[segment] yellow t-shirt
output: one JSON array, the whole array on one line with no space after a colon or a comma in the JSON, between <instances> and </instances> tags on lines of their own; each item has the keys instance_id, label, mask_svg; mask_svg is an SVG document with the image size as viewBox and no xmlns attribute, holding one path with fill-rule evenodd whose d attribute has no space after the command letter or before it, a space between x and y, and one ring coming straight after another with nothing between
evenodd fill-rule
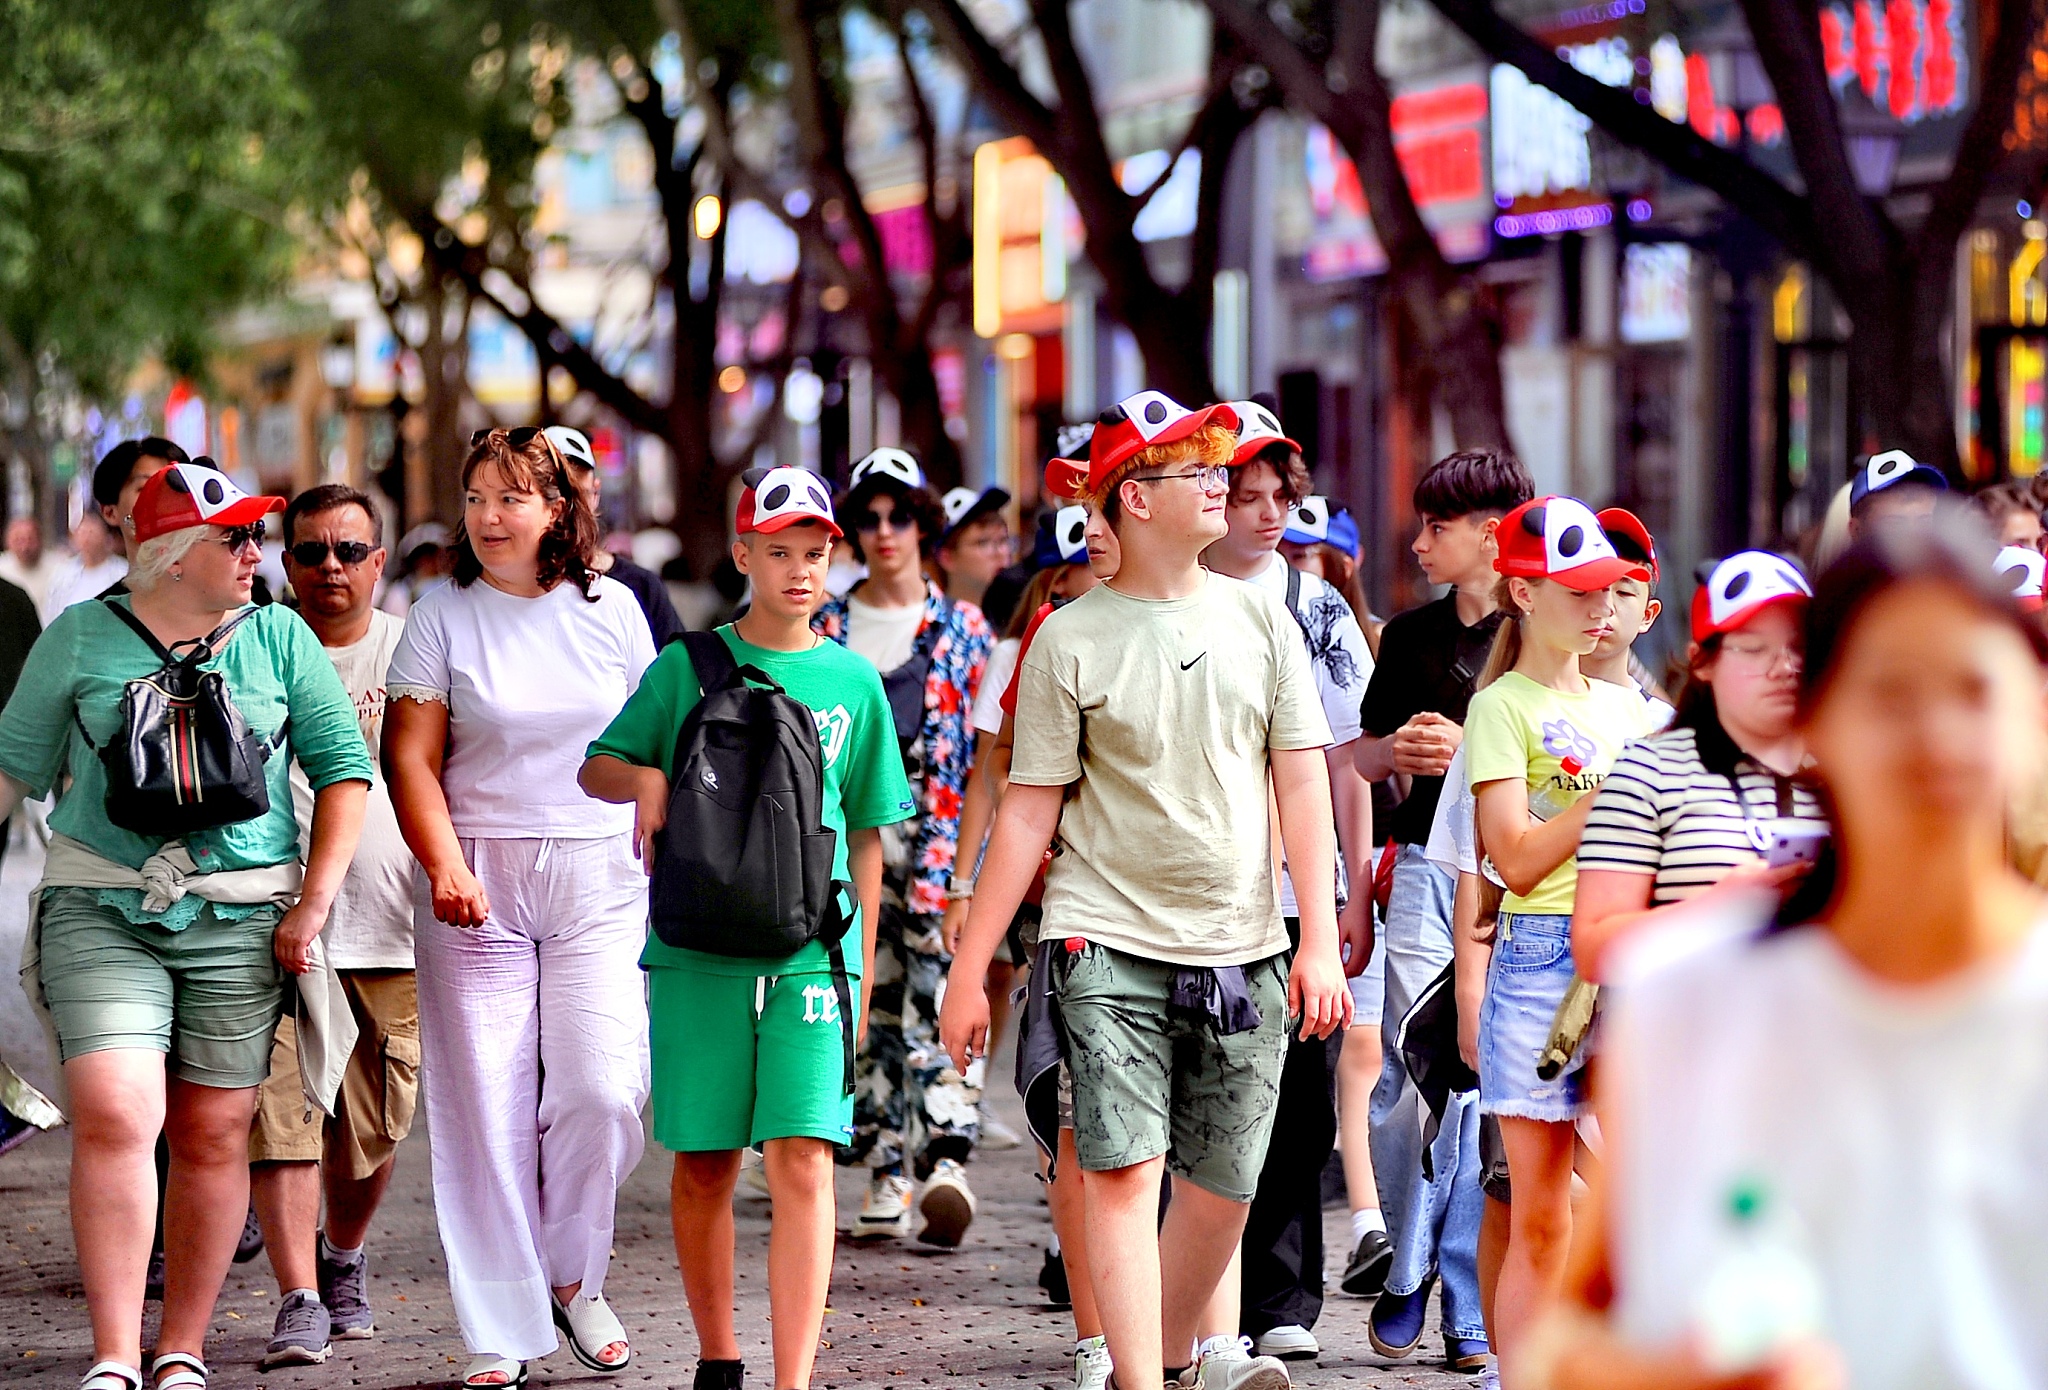
<instances>
[{"instance_id":1,"label":"yellow t-shirt","mask_svg":"<svg viewBox=\"0 0 2048 1390\"><path fill-rule=\"evenodd\" d=\"M1486 783L1517 777L1525 779L1532 815L1546 821L1598 788L1627 742L1650 732L1656 722L1648 704L1637 690L1603 681L1588 681L1586 691L1573 694L1550 689L1513 670L1473 696L1463 733L1469 785L1475 791ZM1557 868L1527 897L1509 892L1501 910L1514 913L1570 915L1576 888L1576 857Z\"/></svg>"},{"instance_id":2,"label":"yellow t-shirt","mask_svg":"<svg viewBox=\"0 0 2048 1390\"><path fill-rule=\"evenodd\" d=\"M1255 962L1289 949L1276 891L1267 811L1270 751L1322 748L1332 741L1303 639L1281 600L1250 584L1211 573L1198 593L1181 599L1148 602L1101 585L1048 617L1021 663L1011 783L1068 787L1043 900L1047 934L1079 937L1148 959L1183 965L1228 965Z\"/></svg>"}]
</instances>

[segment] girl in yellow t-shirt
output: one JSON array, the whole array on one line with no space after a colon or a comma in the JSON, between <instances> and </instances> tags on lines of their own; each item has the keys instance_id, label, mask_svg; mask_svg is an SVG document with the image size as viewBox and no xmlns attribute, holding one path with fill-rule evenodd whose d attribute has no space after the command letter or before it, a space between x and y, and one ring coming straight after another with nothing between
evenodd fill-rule
<instances>
[{"instance_id":1,"label":"girl in yellow t-shirt","mask_svg":"<svg viewBox=\"0 0 2048 1390\"><path fill-rule=\"evenodd\" d=\"M1648 580L1647 567L1619 557L1590 508L1573 498L1543 496L1508 513L1499 526L1498 602L1514 619L1501 627L1488 671L1499 675L1474 695L1465 727L1464 748L1479 834L1506 889L1479 1027L1480 1111L1498 1117L1514 1194L1508 1246L1496 1293L1493 1324L1496 1352L1512 1358L1514 1337L1560 1286L1569 1243L1574 1123L1584 1108L1583 1074L1577 1067L1548 1082L1536 1076L1537 1060L1572 975L1570 919L1576 880L1575 852L1596 790L1626 741L1650 730L1649 706L1635 690L1586 677L1579 664L1616 625L1613 585L1624 579Z\"/></svg>"}]
</instances>

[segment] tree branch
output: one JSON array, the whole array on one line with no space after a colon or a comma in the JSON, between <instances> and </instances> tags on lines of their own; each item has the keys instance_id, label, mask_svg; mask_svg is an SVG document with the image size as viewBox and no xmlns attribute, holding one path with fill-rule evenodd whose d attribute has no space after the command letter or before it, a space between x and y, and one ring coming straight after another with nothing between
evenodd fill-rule
<instances>
[{"instance_id":1,"label":"tree branch","mask_svg":"<svg viewBox=\"0 0 2048 1390\"><path fill-rule=\"evenodd\" d=\"M1997 0L1995 32L1987 36L1980 50L1977 103L1956 147L1948 174L1935 190L1931 207L1915 241L1916 260L1927 261L1931 252L1941 252L1944 262L1974 216L1985 186L2004 158L2003 140L2011 125L2018 88L2027 64L2032 39L2040 24L2042 0Z\"/></svg>"},{"instance_id":2,"label":"tree branch","mask_svg":"<svg viewBox=\"0 0 2048 1390\"><path fill-rule=\"evenodd\" d=\"M986 102L1000 121L1011 129L1030 138L1041 151L1052 148L1059 138L1059 119L1025 85L1017 70L966 12L958 0L912 0L972 78L975 96Z\"/></svg>"}]
</instances>

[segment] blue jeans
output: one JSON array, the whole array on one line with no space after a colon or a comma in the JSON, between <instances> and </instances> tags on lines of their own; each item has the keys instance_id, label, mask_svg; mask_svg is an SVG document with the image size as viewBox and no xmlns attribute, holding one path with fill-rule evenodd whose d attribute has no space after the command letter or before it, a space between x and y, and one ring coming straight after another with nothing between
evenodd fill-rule
<instances>
[{"instance_id":1,"label":"blue jeans","mask_svg":"<svg viewBox=\"0 0 2048 1390\"><path fill-rule=\"evenodd\" d=\"M1451 914L1456 880L1423 858L1420 846L1402 845L1397 852L1391 897L1381 935L1385 945L1386 998L1382 1026L1385 1061L1370 1109L1371 1148L1381 1205L1394 1245L1394 1259L1385 1290L1396 1295L1412 1293L1434 1274L1442 1280L1443 1325L1449 1334L1474 1340L1485 1337L1476 1269L1477 1245L1483 1207L1478 1150L1479 1113L1476 1094L1451 1097L1431 1152L1436 1178L1425 1181L1421 1166L1423 1126L1429 1115L1407 1073L1396 1046L1400 1024L1416 997L1452 960Z\"/></svg>"}]
</instances>

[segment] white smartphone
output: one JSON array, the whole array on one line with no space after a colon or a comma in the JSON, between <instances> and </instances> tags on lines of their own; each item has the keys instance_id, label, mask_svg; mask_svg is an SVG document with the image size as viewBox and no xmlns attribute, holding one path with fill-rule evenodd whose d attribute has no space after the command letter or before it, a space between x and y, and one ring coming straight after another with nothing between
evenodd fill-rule
<instances>
[{"instance_id":1,"label":"white smartphone","mask_svg":"<svg viewBox=\"0 0 2048 1390\"><path fill-rule=\"evenodd\" d=\"M1822 847L1829 838L1826 830L1798 827L1776 829L1770 834L1766 851L1766 862L1769 867L1776 868L1792 865L1810 865L1818 861Z\"/></svg>"}]
</instances>

